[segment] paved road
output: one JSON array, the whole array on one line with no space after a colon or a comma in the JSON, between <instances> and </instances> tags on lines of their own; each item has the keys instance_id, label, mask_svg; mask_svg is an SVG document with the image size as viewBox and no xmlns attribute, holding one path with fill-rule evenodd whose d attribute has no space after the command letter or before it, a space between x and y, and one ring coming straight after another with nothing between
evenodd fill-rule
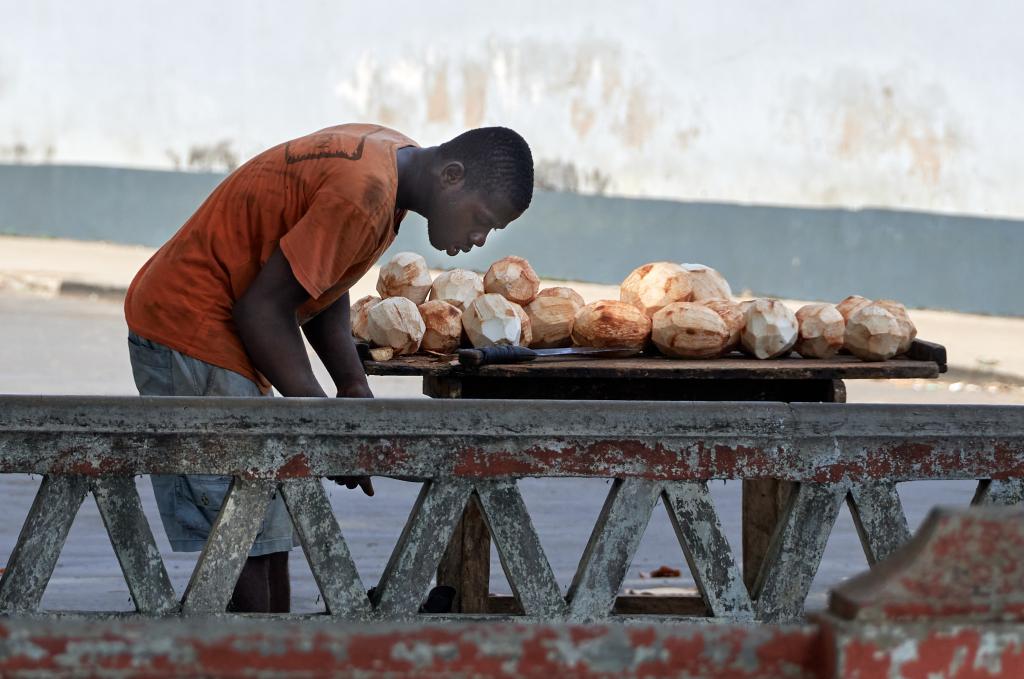
<instances>
[{"instance_id":1,"label":"paved road","mask_svg":"<svg viewBox=\"0 0 1024 679\"><path fill-rule=\"evenodd\" d=\"M0 293L0 393L135 394L127 357L126 332L119 304L78 298L50 298ZM75 523L43 602L47 609L131 610L130 599L93 501L87 500ZM560 583L567 588L603 500L605 480L522 480L522 491ZM414 484L378 478L374 499L331 485L329 494L366 586L376 582L405 521L419 487ZM1024 403L1024 391L1019 387L902 381L849 383L850 401ZM828 587L866 567L849 515L844 508L831 539L812 592L811 607L822 607ZM628 588L649 588L653 584L639 575L663 564L687 569L664 512L657 509L626 582ZM0 523L0 564L5 564L38 485L37 478L7 475L0 478L0 495L5 501L4 521ZM941 483L921 482L901 485L901 493L912 527L916 527L933 504L967 504L974 484L965 482ZM148 480L140 478L137 483L175 587L182 592L196 556L172 553L160 527ZM739 545L739 485L715 481L710 487L735 550ZM294 608L303 611L322 609L318 592L299 549L292 553ZM380 398L421 397L418 380L409 378L370 378L375 394ZM496 556L492 560L492 591L509 592ZM687 576L676 579L654 581L658 586L693 587ZM325 372L318 367L320 380L329 385Z\"/></svg>"}]
</instances>

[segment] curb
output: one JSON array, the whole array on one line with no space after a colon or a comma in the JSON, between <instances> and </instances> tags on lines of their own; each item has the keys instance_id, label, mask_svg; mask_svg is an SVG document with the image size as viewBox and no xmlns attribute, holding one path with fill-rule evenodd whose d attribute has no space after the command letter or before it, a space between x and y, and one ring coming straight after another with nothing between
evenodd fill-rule
<instances>
[{"instance_id":1,"label":"curb","mask_svg":"<svg viewBox=\"0 0 1024 679\"><path fill-rule=\"evenodd\" d=\"M57 288L57 294L64 296L71 296L104 299L115 301L123 300L127 292L127 287L119 286L113 286L70 280L61 280Z\"/></svg>"}]
</instances>

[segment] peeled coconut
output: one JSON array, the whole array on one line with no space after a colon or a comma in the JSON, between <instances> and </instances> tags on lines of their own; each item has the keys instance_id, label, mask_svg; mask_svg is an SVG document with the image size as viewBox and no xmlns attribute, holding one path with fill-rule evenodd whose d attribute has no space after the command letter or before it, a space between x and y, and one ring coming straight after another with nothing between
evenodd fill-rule
<instances>
[{"instance_id":1,"label":"peeled coconut","mask_svg":"<svg viewBox=\"0 0 1024 679\"><path fill-rule=\"evenodd\" d=\"M507 256L493 263L484 276L484 288L487 293L500 294L508 300L522 306L528 304L537 296L540 285L539 278L526 259L516 256Z\"/></svg>"},{"instance_id":2,"label":"peeled coconut","mask_svg":"<svg viewBox=\"0 0 1024 679\"><path fill-rule=\"evenodd\" d=\"M519 346L529 347L533 341L532 328L532 323L530 318L522 306L515 303L510 302L520 320L521 333L519 342Z\"/></svg>"},{"instance_id":3,"label":"peeled coconut","mask_svg":"<svg viewBox=\"0 0 1024 679\"><path fill-rule=\"evenodd\" d=\"M620 286L620 300L633 305L650 317L669 304L691 300L692 288L687 271L678 264L670 262L655 262L641 266L630 273Z\"/></svg>"},{"instance_id":4,"label":"peeled coconut","mask_svg":"<svg viewBox=\"0 0 1024 679\"><path fill-rule=\"evenodd\" d=\"M879 300L874 303L883 307L892 314L900 325L901 331L905 338L898 349L896 354L903 354L907 352L912 344L917 335L917 330L915 325L910 318L905 306L900 302L892 300Z\"/></svg>"},{"instance_id":5,"label":"peeled coconut","mask_svg":"<svg viewBox=\"0 0 1024 679\"><path fill-rule=\"evenodd\" d=\"M393 347L375 347L370 349L369 353L372 360L378 362L385 362L391 360L395 354Z\"/></svg>"},{"instance_id":6,"label":"peeled coconut","mask_svg":"<svg viewBox=\"0 0 1024 679\"><path fill-rule=\"evenodd\" d=\"M530 346L536 348L549 348L570 346L571 342L571 334L576 313L582 305L578 306L571 298L553 295L544 295L543 292L525 308L530 321L532 333L532 342Z\"/></svg>"},{"instance_id":7,"label":"peeled coconut","mask_svg":"<svg viewBox=\"0 0 1024 679\"><path fill-rule=\"evenodd\" d=\"M462 330L462 312L452 304L439 300L430 300L420 305L419 310L425 325L425 330L421 344L421 350L449 354L454 352L459 346Z\"/></svg>"},{"instance_id":8,"label":"peeled coconut","mask_svg":"<svg viewBox=\"0 0 1024 679\"><path fill-rule=\"evenodd\" d=\"M651 320L634 306L620 301L602 300L582 307L576 313L571 334L573 342L579 346L596 347L619 347L641 350L651 332Z\"/></svg>"},{"instance_id":9,"label":"peeled coconut","mask_svg":"<svg viewBox=\"0 0 1024 679\"><path fill-rule=\"evenodd\" d=\"M865 306L871 303L871 300L858 295L850 295L838 303L836 307L842 316L845 322L849 322L851 315Z\"/></svg>"},{"instance_id":10,"label":"peeled coconut","mask_svg":"<svg viewBox=\"0 0 1024 679\"><path fill-rule=\"evenodd\" d=\"M716 357L726 350L730 337L730 332L723 318L715 311L699 303L677 302L666 306L653 315L652 322L652 340L661 352L667 356L696 359Z\"/></svg>"},{"instance_id":11,"label":"peeled coconut","mask_svg":"<svg viewBox=\"0 0 1024 679\"><path fill-rule=\"evenodd\" d=\"M430 291L430 299L444 301L454 306L461 311L478 296L484 294L483 278L475 272L463 269L457 269L441 273L433 282Z\"/></svg>"},{"instance_id":12,"label":"peeled coconut","mask_svg":"<svg viewBox=\"0 0 1024 679\"><path fill-rule=\"evenodd\" d=\"M484 294L472 301L463 314L463 326L473 347L482 347L498 345L517 345L521 337L521 321L512 303L499 294Z\"/></svg>"},{"instance_id":13,"label":"peeled coconut","mask_svg":"<svg viewBox=\"0 0 1024 679\"><path fill-rule=\"evenodd\" d=\"M381 267L376 289L382 298L396 297L400 296L409 299L417 305L422 304L431 288L431 277L425 260L420 254L409 252L399 252L389 262Z\"/></svg>"},{"instance_id":14,"label":"peeled coconut","mask_svg":"<svg viewBox=\"0 0 1024 679\"><path fill-rule=\"evenodd\" d=\"M585 300L580 294L571 288L562 286L541 289L537 296L538 298L551 296L564 298L572 301L577 309L585 305Z\"/></svg>"},{"instance_id":15,"label":"peeled coconut","mask_svg":"<svg viewBox=\"0 0 1024 679\"><path fill-rule=\"evenodd\" d=\"M353 336L364 342L369 342L370 340L368 329L368 316L369 309L377 303L381 301L380 297L367 295L359 299L351 306L350 315L350 323Z\"/></svg>"},{"instance_id":16,"label":"peeled coconut","mask_svg":"<svg viewBox=\"0 0 1024 679\"><path fill-rule=\"evenodd\" d=\"M798 322L796 317L782 302L772 299L757 299L746 306L744 317L744 328L741 334L741 344L746 351L757 358L762 359L776 358L788 354L798 340Z\"/></svg>"},{"instance_id":17,"label":"peeled coconut","mask_svg":"<svg viewBox=\"0 0 1024 679\"><path fill-rule=\"evenodd\" d=\"M681 265L688 273L692 291L692 301L699 301L714 299L732 299L731 289L725 278L713 268L700 264L689 264L685 263Z\"/></svg>"},{"instance_id":18,"label":"peeled coconut","mask_svg":"<svg viewBox=\"0 0 1024 679\"><path fill-rule=\"evenodd\" d=\"M835 305L824 303L804 305L795 313L799 324L799 336L794 349L804 358L831 358L843 347L846 323Z\"/></svg>"},{"instance_id":19,"label":"peeled coconut","mask_svg":"<svg viewBox=\"0 0 1024 679\"><path fill-rule=\"evenodd\" d=\"M844 346L854 355L866 361L883 361L895 356L906 337L896 317L882 306L873 303L864 306L851 315L846 325Z\"/></svg>"},{"instance_id":20,"label":"peeled coconut","mask_svg":"<svg viewBox=\"0 0 1024 679\"><path fill-rule=\"evenodd\" d=\"M744 324L744 315L741 305L731 300L721 299L711 299L699 303L714 311L721 317L729 331L729 341L726 347L726 351L732 350L738 346L740 342L740 337Z\"/></svg>"},{"instance_id":21,"label":"peeled coconut","mask_svg":"<svg viewBox=\"0 0 1024 679\"><path fill-rule=\"evenodd\" d=\"M424 322L416 305L406 297L391 297L374 304L368 311L368 331L371 342L378 346L391 347L396 355L411 354L418 350L426 329Z\"/></svg>"}]
</instances>

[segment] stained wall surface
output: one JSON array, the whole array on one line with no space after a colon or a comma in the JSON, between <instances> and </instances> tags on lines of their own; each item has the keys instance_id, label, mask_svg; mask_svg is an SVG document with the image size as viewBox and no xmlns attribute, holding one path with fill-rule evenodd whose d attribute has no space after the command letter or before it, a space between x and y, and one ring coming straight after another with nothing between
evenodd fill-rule
<instances>
[{"instance_id":1,"label":"stained wall surface","mask_svg":"<svg viewBox=\"0 0 1024 679\"><path fill-rule=\"evenodd\" d=\"M545 179L554 186L619 195L713 202L830 207L877 207L1024 218L1024 136L1018 133L1024 102L1019 66L1024 60L1024 4L1011 2L851 2L769 3L662 0L641 3L525 0L517 3L311 1L256 3L247 0L71 3L54 0L0 0L0 160L173 169L224 169L277 142L341 121L377 121L400 129L425 144L437 143L468 127L503 123L521 131L531 143Z\"/></svg>"}]
</instances>

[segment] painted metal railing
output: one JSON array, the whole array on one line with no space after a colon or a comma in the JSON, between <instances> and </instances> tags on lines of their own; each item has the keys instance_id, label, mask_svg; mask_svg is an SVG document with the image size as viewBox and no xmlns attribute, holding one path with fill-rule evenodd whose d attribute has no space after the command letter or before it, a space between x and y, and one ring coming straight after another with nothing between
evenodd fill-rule
<instances>
[{"instance_id":1,"label":"painted metal railing","mask_svg":"<svg viewBox=\"0 0 1024 679\"><path fill-rule=\"evenodd\" d=\"M613 615L616 597L655 505L662 498L710 618L774 621L798 618L842 502L848 502L870 564L887 557L910 537L895 483L908 480L980 479L977 504L1017 504L1024 494L1024 408L1012 406L910 406L835 404L484 401L55 397L0 397L0 473L33 473L44 478L0 582L0 614L35 612L76 513L88 492L95 498L138 612L147 616L223 614L273 492L282 493L330 617L357 620L414 620L450 537L468 501L479 503L523 616L483 616L491 620L588 621L674 618ZM133 482L134 474L222 474L236 477L180 601L172 588ZM422 480L422 489L371 599L358 574L319 478L330 475L367 475ZM515 482L521 477L597 477L614 479L568 593L560 590ZM774 478L797 482L753 591L747 590L707 489L709 479Z\"/></svg>"},{"instance_id":2,"label":"painted metal railing","mask_svg":"<svg viewBox=\"0 0 1024 679\"><path fill-rule=\"evenodd\" d=\"M831 592L830 608L798 624L753 625L741 622L621 625L549 622L526 625L477 621L453 625L428 620L400 623L346 622L320 617L327 624L266 618L222 619L64 616L0 617L0 677L98 676L357 676L362 678L491 677L498 679L707 677L712 678L862 679L871 677L1024 677L1024 508L976 507L933 510L915 536L879 567L844 582Z\"/></svg>"}]
</instances>

